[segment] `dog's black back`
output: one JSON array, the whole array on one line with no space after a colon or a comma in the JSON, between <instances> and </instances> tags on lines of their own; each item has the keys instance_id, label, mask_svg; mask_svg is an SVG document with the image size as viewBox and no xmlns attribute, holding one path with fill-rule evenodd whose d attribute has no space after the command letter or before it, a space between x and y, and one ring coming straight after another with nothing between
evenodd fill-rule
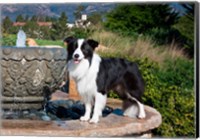
<instances>
[{"instance_id":1,"label":"dog's black back","mask_svg":"<svg viewBox=\"0 0 200 140\"><path fill-rule=\"evenodd\" d=\"M118 58L102 58L102 60L100 64L99 72L97 78L97 82L98 92L105 94L112 90L118 93L121 98L127 98L126 92L127 92L132 96L141 101L141 96L143 95L144 91L144 82L142 77L139 71L138 67L136 63L130 62L126 60Z\"/></svg>"}]
</instances>

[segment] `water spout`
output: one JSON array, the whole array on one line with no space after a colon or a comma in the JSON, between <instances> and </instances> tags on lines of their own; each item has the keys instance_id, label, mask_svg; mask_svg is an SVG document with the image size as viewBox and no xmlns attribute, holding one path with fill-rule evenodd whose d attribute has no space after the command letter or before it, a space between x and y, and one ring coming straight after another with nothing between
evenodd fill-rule
<instances>
[{"instance_id":1,"label":"water spout","mask_svg":"<svg viewBox=\"0 0 200 140\"><path fill-rule=\"evenodd\" d=\"M20 29L17 34L16 46L19 47L26 47L26 43L25 45L26 41L26 36L25 32L21 29Z\"/></svg>"}]
</instances>

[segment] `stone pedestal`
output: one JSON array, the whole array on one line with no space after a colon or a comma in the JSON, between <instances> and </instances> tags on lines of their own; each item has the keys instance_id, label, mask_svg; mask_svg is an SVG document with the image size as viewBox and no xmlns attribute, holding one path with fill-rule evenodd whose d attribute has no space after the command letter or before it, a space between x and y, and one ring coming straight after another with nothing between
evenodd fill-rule
<instances>
[{"instance_id":1,"label":"stone pedestal","mask_svg":"<svg viewBox=\"0 0 200 140\"><path fill-rule=\"evenodd\" d=\"M2 94L2 108L5 109L38 109L42 108L45 99L49 97L51 93L58 89L64 77L64 73L66 69L66 60L67 54L65 49L61 48L38 48L40 47L35 48L33 47L29 48L25 47L26 48L8 47L2 47L2 59L0 63L2 67L2 85L3 89Z\"/></svg>"}]
</instances>

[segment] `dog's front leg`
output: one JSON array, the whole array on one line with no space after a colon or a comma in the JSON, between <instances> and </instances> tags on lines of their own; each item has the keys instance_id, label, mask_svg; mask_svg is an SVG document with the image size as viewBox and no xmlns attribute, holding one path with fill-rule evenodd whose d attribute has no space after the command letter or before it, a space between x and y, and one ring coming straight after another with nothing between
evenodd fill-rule
<instances>
[{"instance_id":1,"label":"dog's front leg","mask_svg":"<svg viewBox=\"0 0 200 140\"><path fill-rule=\"evenodd\" d=\"M90 118L92 106L91 102L87 101L85 104L85 111L86 109L84 116L83 116L79 119L82 121L88 121Z\"/></svg>"},{"instance_id":2,"label":"dog's front leg","mask_svg":"<svg viewBox=\"0 0 200 140\"><path fill-rule=\"evenodd\" d=\"M99 117L102 116L102 112L106 104L106 102L107 96L97 92L95 95L95 101L93 114L91 120L88 122L93 123L98 123L99 121Z\"/></svg>"}]
</instances>

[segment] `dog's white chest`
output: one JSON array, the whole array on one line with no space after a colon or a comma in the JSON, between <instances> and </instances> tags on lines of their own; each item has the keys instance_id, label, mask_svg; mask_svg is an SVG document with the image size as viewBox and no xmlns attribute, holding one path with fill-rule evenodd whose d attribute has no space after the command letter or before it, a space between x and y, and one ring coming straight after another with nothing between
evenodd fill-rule
<instances>
[{"instance_id":1,"label":"dog's white chest","mask_svg":"<svg viewBox=\"0 0 200 140\"><path fill-rule=\"evenodd\" d=\"M76 69L72 70L70 75L73 77L76 82L77 86L77 89L80 95L84 98L93 98L94 96L97 92L97 86L96 81L97 75L99 71L99 67L101 60L101 59L98 55L94 54L93 57L91 64L89 68L85 68L88 66L82 64Z\"/></svg>"},{"instance_id":2,"label":"dog's white chest","mask_svg":"<svg viewBox=\"0 0 200 140\"><path fill-rule=\"evenodd\" d=\"M77 89L80 95L83 96L87 94L92 96L97 90L96 82L94 78L92 78L89 76L86 77L77 82Z\"/></svg>"}]
</instances>

